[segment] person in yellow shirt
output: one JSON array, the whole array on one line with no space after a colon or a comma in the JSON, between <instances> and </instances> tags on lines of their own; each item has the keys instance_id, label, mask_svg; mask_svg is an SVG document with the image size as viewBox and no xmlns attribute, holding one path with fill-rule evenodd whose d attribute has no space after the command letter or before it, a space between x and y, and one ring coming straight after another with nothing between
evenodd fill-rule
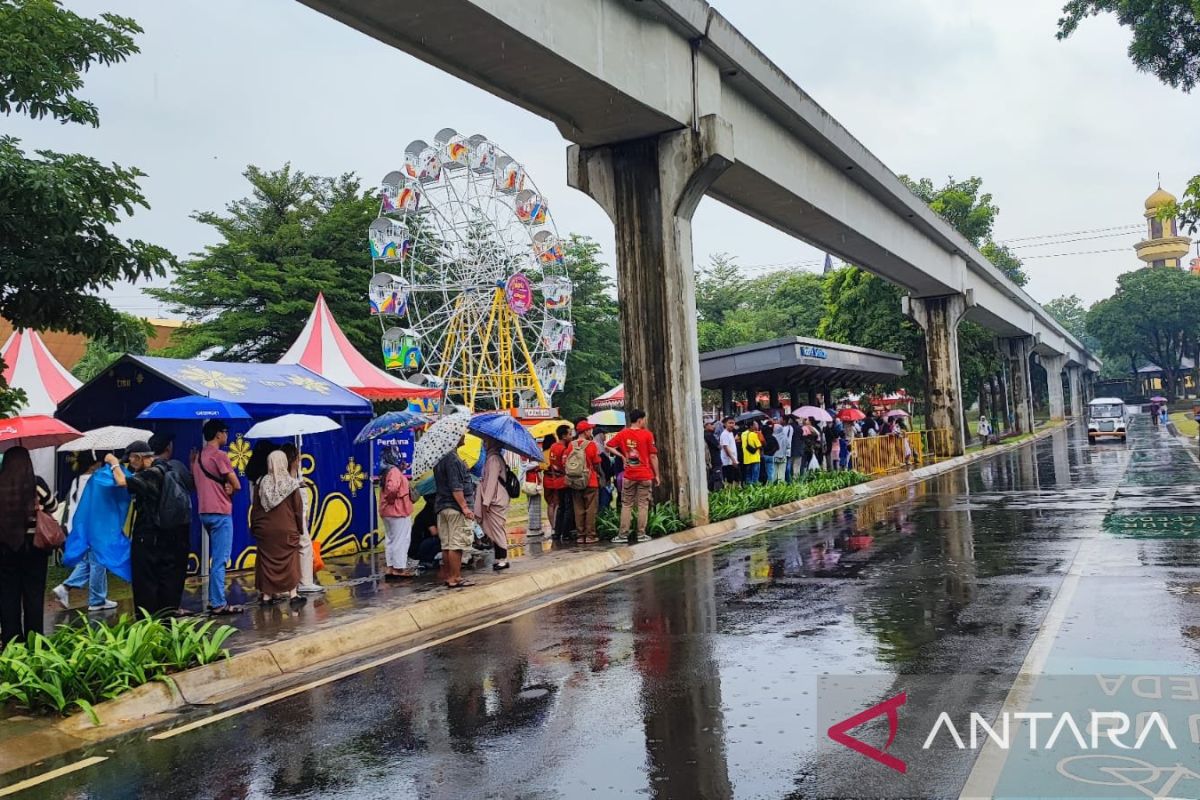
<instances>
[{"instance_id":1,"label":"person in yellow shirt","mask_svg":"<svg viewBox=\"0 0 1200 800\"><path fill-rule=\"evenodd\" d=\"M743 456L743 483L750 485L758 483L759 473L761 467L763 439L759 432L760 427L758 421L751 421L741 435L741 440Z\"/></svg>"}]
</instances>

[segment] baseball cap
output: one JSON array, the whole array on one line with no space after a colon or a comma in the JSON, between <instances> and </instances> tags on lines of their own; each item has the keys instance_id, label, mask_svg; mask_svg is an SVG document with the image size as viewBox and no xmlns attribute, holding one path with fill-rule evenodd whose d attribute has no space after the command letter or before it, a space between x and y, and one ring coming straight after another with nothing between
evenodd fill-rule
<instances>
[{"instance_id":1,"label":"baseball cap","mask_svg":"<svg viewBox=\"0 0 1200 800\"><path fill-rule=\"evenodd\" d=\"M136 440L125 448L127 456L140 455L138 456L153 455L153 451L148 443L143 440Z\"/></svg>"},{"instance_id":2,"label":"baseball cap","mask_svg":"<svg viewBox=\"0 0 1200 800\"><path fill-rule=\"evenodd\" d=\"M580 421L575 427L576 432L579 433L594 429L594 425L587 421Z\"/></svg>"}]
</instances>

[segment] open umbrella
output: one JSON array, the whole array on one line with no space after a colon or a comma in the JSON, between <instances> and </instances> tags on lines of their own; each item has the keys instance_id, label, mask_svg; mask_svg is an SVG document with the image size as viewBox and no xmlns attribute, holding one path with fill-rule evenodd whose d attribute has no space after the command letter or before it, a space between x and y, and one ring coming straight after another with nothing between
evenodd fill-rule
<instances>
[{"instance_id":1,"label":"open umbrella","mask_svg":"<svg viewBox=\"0 0 1200 800\"><path fill-rule=\"evenodd\" d=\"M441 418L433 423L415 446L411 471L414 476L418 476L431 469L444 456L458 447L459 442L467 432L471 417L469 413L456 413Z\"/></svg>"},{"instance_id":2,"label":"open umbrella","mask_svg":"<svg viewBox=\"0 0 1200 800\"><path fill-rule=\"evenodd\" d=\"M810 417L820 422L832 422L832 416L824 409L816 406L806 405L792 411L791 416L802 419Z\"/></svg>"},{"instance_id":3,"label":"open umbrella","mask_svg":"<svg viewBox=\"0 0 1200 800\"><path fill-rule=\"evenodd\" d=\"M531 435L539 441L548 435L555 435L558 427L562 425L573 427L571 423L563 419L554 419L552 420L543 420L529 427L528 430Z\"/></svg>"},{"instance_id":4,"label":"open umbrella","mask_svg":"<svg viewBox=\"0 0 1200 800\"><path fill-rule=\"evenodd\" d=\"M202 396L187 396L153 403L138 415L138 419L163 420L215 419L250 419L250 415L238 404Z\"/></svg>"},{"instance_id":5,"label":"open umbrella","mask_svg":"<svg viewBox=\"0 0 1200 800\"><path fill-rule=\"evenodd\" d=\"M82 434L74 428L52 417L44 415L30 415L4 419L0 419L0 452L16 446L21 446L31 450L47 447L56 447L78 438Z\"/></svg>"},{"instance_id":6,"label":"open umbrella","mask_svg":"<svg viewBox=\"0 0 1200 800\"><path fill-rule=\"evenodd\" d=\"M78 438L59 447L59 452L115 451L124 449L134 441L147 440L151 437L152 431L122 426L105 426L85 432Z\"/></svg>"},{"instance_id":7,"label":"open umbrella","mask_svg":"<svg viewBox=\"0 0 1200 800\"><path fill-rule=\"evenodd\" d=\"M1156 403L1164 403L1169 402L1168 399L1162 396L1155 396L1150 398L1150 401Z\"/></svg>"},{"instance_id":8,"label":"open umbrella","mask_svg":"<svg viewBox=\"0 0 1200 800\"><path fill-rule=\"evenodd\" d=\"M769 416L765 413L759 410L755 410L742 413L735 418L735 423L742 424L754 420L760 420L769 419Z\"/></svg>"},{"instance_id":9,"label":"open umbrella","mask_svg":"<svg viewBox=\"0 0 1200 800\"><path fill-rule=\"evenodd\" d=\"M473 416L470 421L467 429L481 437L489 437L495 440L505 449L530 459L540 461L543 455L540 446L524 426L510 414L503 412L495 412Z\"/></svg>"},{"instance_id":10,"label":"open umbrella","mask_svg":"<svg viewBox=\"0 0 1200 800\"><path fill-rule=\"evenodd\" d=\"M588 422L594 426L605 428L623 428L626 424L626 416L624 411L617 409L606 409L593 413L588 418Z\"/></svg>"},{"instance_id":11,"label":"open umbrella","mask_svg":"<svg viewBox=\"0 0 1200 800\"><path fill-rule=\"evenodd\" d=\"M430 418L420 413L407 409L396 411L388 412L372 420L363 428L355 439L355 444L361 444L375 439L404 431L412 428L426 425L430 422Z\"/></svg>"},{"instance_id":12,"label":"open umbrella","mask_svg":"<svg viewBox=\"0 0 1200 800\"><path fill-rule=\"evenodd\" d=\"M911 416L906 411L899 409L894 409L888 412L883 416L887 418L905 417L904 418Z\"/></svg>"},{"instance_id":13,"label":"open umbrella","mask_svg":"<svg viewBox=\"0 0 1200 800\"><path fill-rule=\"evenodd\" d=\"M319 415L297 414L287 414L261 421L250 428L244 436L249 439L290 437L314 434L340 429L341 425L331 418Z\"/></svg>"},{"instance_id":14,"label":"open umbrella","mask_svg":"<svg viewBox=\"0 0 1200 800\"><path fill-rule=\"evenodd\" d=\"M840 420L848 422L859 421L865 419L865 413L855 408L850 407L839 410L836 416Z\"/></svg>"}]
</instances>

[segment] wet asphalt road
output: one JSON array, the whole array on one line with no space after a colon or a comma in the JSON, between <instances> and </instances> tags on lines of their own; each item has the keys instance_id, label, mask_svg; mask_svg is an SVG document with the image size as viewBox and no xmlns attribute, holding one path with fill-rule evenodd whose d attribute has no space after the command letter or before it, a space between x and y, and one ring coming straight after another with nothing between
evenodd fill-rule
<instances>
[{"instance_id":1,"label":"wet asphalt road","mask_svg":"<svg viewBox=\"0 0 1200 800\"><path fill-rule=\"evenodd\" d=\"M944 476L678 561L277 703L160 742L134 736L93 750L108 760L20 795L29 798L614 798L957 797L975 763L975 752L947 747L920 753L921 735L938 708L997 712L1040 630L1046 671L1080 674L1100 670L1195 674L1200 663L1200 506L1194 492L1200 469L1184 447L1140 420L1128 442L1089 446L1077 428ZM828 725L906 688L913 698L901 718L902 735L891 750L912 765L904 776L827 741ZM1145 796L1145 791L1078 783L1056 789L1058 796ZM1069 572L1073 592L1049 638L1042 626ZM995 778L1001 790L1032 794L1011 761Z\"/></svg>"}]
</instances>

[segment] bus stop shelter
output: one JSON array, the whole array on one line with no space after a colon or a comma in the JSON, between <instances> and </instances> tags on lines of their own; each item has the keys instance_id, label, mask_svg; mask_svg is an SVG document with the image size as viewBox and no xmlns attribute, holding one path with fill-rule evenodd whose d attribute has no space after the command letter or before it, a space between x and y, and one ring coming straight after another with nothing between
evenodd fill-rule
<instances>
[{"instance_id":1,"label":"bus stop shelter","mask_svg":"<svg viewBox=\"0 0 1200 800\"><path fill-rule=\"evenodd\" d=\"M723 415L735 411L734 393L744 393L748 409L756 408L759 393L768 392L770 409L781 409L784 396L789 400L789 409L806 404L829 405L833 389L862 389L893 382L906 373L903 358L897 354L805 337L787 337L700 354L701 385L705 388L721 391Z\"/></svg>"}]
</instances>

